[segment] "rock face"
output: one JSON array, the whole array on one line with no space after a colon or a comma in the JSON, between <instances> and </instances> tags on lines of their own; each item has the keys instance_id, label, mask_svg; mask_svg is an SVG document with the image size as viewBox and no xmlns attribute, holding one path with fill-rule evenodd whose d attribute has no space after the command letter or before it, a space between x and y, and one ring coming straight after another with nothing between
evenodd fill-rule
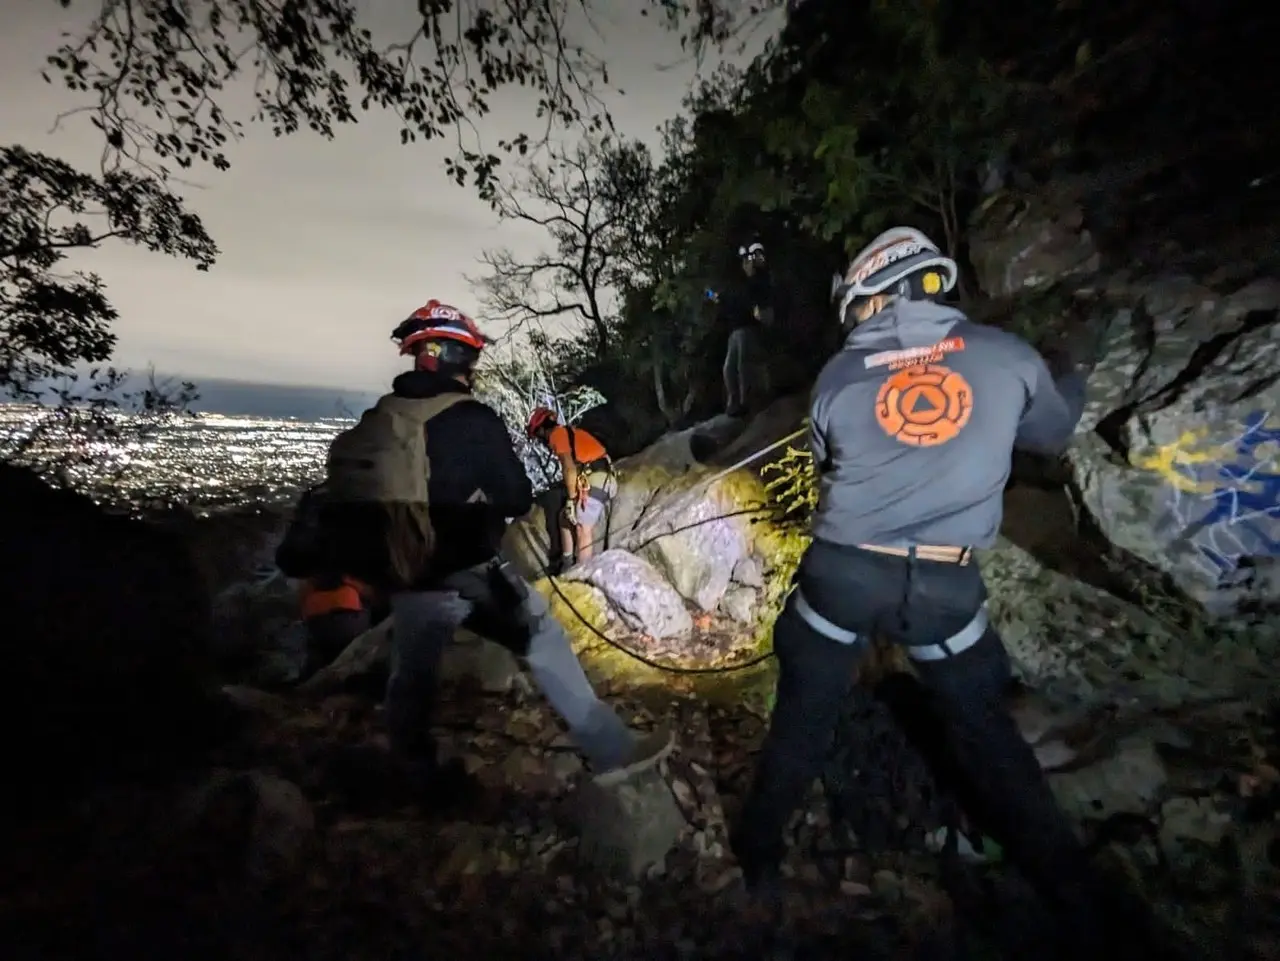
<instances>
[{"instance_id":1,"label":"rock face","mask_svg":"<svg viewBox=\"0 0 1280 961\"><path fill-rule=\"evenodd\" d=\"M298 686L301 692L318 697L337 692L358 690L380 695L388 677L391 646L392 619L388 618L355 639L334 661ZM440 666L441 681L445 683L471 682L487 693L504 693L521 684L523 676L519 663L508 650L463 628L443 653Z\"/></svg>"},{"instance_id":2,"label":"rock face","mask_svg":"<svg viewBox=\"0 0 1280 961\"><path fill-rule=\"evenodd\" d=\"M1134 607L1122 612L1101 592L1086 601L1079 585L1035 569L1055 563L1073 544L1042 542L1031 557L1017 559L1003 546L987 572L1008 583L992 587L999 607L1008 598L1006 627L1016 648L1028 610L1057 605L1095 612L1085 633L1115 640L1134 654L1133 644L1200 654L1201 667L1213 660L1267 661L1280 647L1274 614L1280 604L1280 277L1269 275L1263 253L1257 265L1198 253L1175 262L1176 244L1163 263L1108 262L1094 242L1086 212L1099 206L1099 192L1059 190L1036 197L999 194L978 214L971 250L985 292L997 299L976 318L1011 327L1050 354L1059 351L1097 358L1088 385L1087 408L1063 464L1060 492L1075 512L1066 540L1086 544L1098 570L1093 582L1126 581ZM1055 647L1069 660L1086 639L1078 630L1057 628L1037 613L1038 630L1077 638ZM1037 578L1045 582L1037 590L1003 593ZM1160 662L1158 672L1173 676L1180 670ZM1202 680L1202 675L1183 666L1182 676ZM1161 615L1155 632L1146 614ZM1143 657L1156 666L1155 650Z\"/></svg>"},{"instance_id":3,"label":"rock face","mask_svg":"<svg viewBox=\"0 0 1280 961\"><path fill-rule=\"evenodd\" d=\"M1111 542L1160 568L1212 614L1238 617L1252 607L1280 602L1280 401L1280 327L1280 280L1256 280L1218 293L1188 277L1165 277L1136 282L1095 300L1091 308L1112 320L1106 348L1091 378L1088 406L1070 457L1084 505Z\"/></svg>"},{"instance_id":4,"label":"rock face","mask_svg":"<svg viewBox=\"0 0 1280 961\"><path fill-rule=\"evenodd\" d=\"M615 783L604 783L602 779L590 779L583 783L574 802L578 809L580 829L579 850L585 861L605 873L628 878L640 878L647 870L660 864L677 841L685 825L685 819L663 774L656 768Z\"/></svg>"},{"instance_id":5,"label":"rock face","mask_svg":"<svg viewBox=\"0 0 1280 961\"><path fill-rule=\"evenodd\" d=\"M1001 193L990 198L980 212L980 227L971 243L973 250L971 257L982 291L998 297L1055 284L1070 276L1091 274L1099 268L1099 254L1093 237L1085 224L1084 212L1071 195L1048 198L1032 195L1023 196Z\"/></svg>"}]
</instances>

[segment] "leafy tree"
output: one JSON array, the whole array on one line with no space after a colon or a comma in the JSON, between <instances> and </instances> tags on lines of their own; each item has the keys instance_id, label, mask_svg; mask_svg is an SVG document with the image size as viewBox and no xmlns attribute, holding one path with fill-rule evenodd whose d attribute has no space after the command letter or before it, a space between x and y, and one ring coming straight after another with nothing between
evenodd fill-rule
<instances>
[{"instance_id":1,"label":"leafy tree","mask_svg":"<svg viewBox=\"0 0 1280 961\"><path fill-rule=\"evenodd\" d=\"M208 269L218 251L197 217L184 210L180 202L155 179L118 169L99 176L83 172L60 160L19 147L0 147L0 252L0 386L12 397L33 400L42 384L78 362L101 363L110 359L116 340L110 328L118 314L107 299L102 279L95 274L64 269L67 256L73 251L95 248L113 239L194 261L199 269Z\"/></svg>"},{"instance_id":2,"label":"leafy tree","mask_svg":"<svg viewBox=\"0 0 1280 961\"><path fill-rule=\"evenodd\" d=\"M327 137L371 107L386 107L401 117L403 143L455 135L458 149L448 162L449 175L490 197L499 156L464 136L469 121L487 114L491 95L508 85L536 91L539 135L521 134L495 145L499 153L529 154L558 123L601 129L609 122L593 90L607 76L602 62L564 32L567 13L590 6L588 0L499 0L419 0L416 22L405 37L379 39L363 26L356 0L212 0L198 4L153 0L104 0L84 31L67 37L48 59L45 80L63 84L84 102L61 121L85 114L104 138L100 169L92 173L18 146L3 147L0 160L0 388L11 397L37 401L41 386L57 381L64 406L103 410L120 401L121 374L101 369L84 384L74 368L108 361L116 343L110 327L117 317L99 276L62 269L69 253L117 240L188 259L207 270L218 251L198 218L183 207L174 174L201 165L228 168L230 144L257 120L281 136L306 127ZM241 117L232 110L230 84L243 81L252 92L252 105ZM155 391L138 395L136 407L159 409L164 399Z\"/></svg>"},{"instance_id":3,"label":"leafy tree","mask_svg":"<svg viewBox=\"0 0 1280 961\"><path fill-rule=\"evenodd\" d=\"M803 118L817 144L813 154L828 185L824 206L812 225L826 237L849 233L851 246L886 226L889 219L923 219L936 228L939 240L952 255L960 254L968 215L976 197L977 173L982 163L1008 147L1003 123L1009 92L996 71L979 58L942 51L943 27L939 14L931 18L895 6L874 4L869 26L874 49L893 51L895 70L873 60L863 62L838 88L813 83L804 94Z\"/></svg>"},{"instance_id":4,"label":"leafy tree","mask_svg":"<svg viewBox=\"0 0 1280 961\"><path fill-rule=\"evenodd\" d=\"M196 398L193 384L158 383L153 374L143 388L133 390L124 372L97 365L86 373L75 370L82 364L102 365L110 359L116 342L110 326L118 318L99 275L67 268L67 258L113 240L194 261L198 269L208 269L217 251L198 218L183 209L180 202L155 178L119 169L93 175L55 158L16 146L0 147L0 337L0 396L30 404L52 400L52 411L44 415L29 414L24 425L10 430L0 444L0 458L34 464L47 474L65 479L92 457L93 440L107 441L130 431L134 437L151 433ZM121 408L142 415L125 424L111 414Z\"/></svg>"},{"instance_id":5,"label":"leafy tree","mask_svg":"<svg viewBox=\"0 0 1280 961\"><path fill-rule=\"evenodd\" d=\"M590 8L589 0L498 0L418 0L416 22L408 36L379 39L362 23L360 3L348 0L213 0L196 5L158 0L104 0L100 12L84 35L68 38L49 59L49 77L60 76L70 89L91 95L87 109L106 139L108 167L134 161L149 170L206 163L223 170L230 165L227 145L242 135L245 123L220 102L232 81L252 79L253 106L246 120L265 122L278 136L307 128L327 137L371 107L387 108L400 117L402 142L458 137L458 153L448 161L450 175L461 184L469 178L485 192L501 157L464 142L459 132L488 112L491 96L511 84L535 91L545 134L554 124L604 126L608 120L595 93L596 82L607 77L602 60L564 32L568 13ZM523 133L497 144L502 151L525 155L539 140Z\"/></svg>"},{"instance_id":6,"label":"leafy tree","mask_svg":"<svg viewBox=\"0 0 1280 961\"><path fill-rule=\"evenodd\" d=\"M576 423L589 411L605 402L599 392L586 387L566 385L549 366L543 353L516 349L508 342L506 350L500 355L492 349L486 352L478 371L476 392L499 413L507 427L510 437L530 476L538 486L547 486L560 477L560 462L542 445L531 441L526 434L527 419L536 406L552 407L563 423Z\"/></svg>"}]
</instances>

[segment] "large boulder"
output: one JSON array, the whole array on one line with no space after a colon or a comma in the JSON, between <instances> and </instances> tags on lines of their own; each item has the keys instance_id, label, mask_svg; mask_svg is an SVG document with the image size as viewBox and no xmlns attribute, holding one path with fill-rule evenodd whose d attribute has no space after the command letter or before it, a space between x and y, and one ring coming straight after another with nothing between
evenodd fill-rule
<instances>
[{"instance_id":1,"label":"large boulder","mask_svg":"<svg viewBox=\"0 0 1280 961\"><path fill-rule=\"evenodd\" d=\"M979 560L988 589L990 614L1023 681L1064 706L1119 696L1140 697L1167 705L1224 691L1245 664L1232 656L1214 657L1213 651L1173 623L1161 619L1159 610L1144 608L1076 578L1049 568L1027 551L1002 537L994 548L979 552Z\"/></svg>"},{"instance_id":2,"label":"large boulder","mask_svg":"<svg viewBox=\"0 0 1280 961\"><path fill-rule=\"evenodd\" d=\"M4 531L4 573L0 580L0 603L9 627L3 634L4 708L10 716L2 726L12 783L19 794L59 793L84 786L97 777L138 772L196 757L202 745L220 734L220 717L210 696L211 604L206 582L181 535L128 517L110 514L84 495L49 486L27 469L0 464L0 526Z\"/></svg>"},{"instance_id":3,"label":"large boulder","mask_svg":"<svg viewBox=\"0 0 1280 961\"><path fill-rule=\"evenodd\" d=\"M1107 345L1090 380L1088 406L1069 456L1084 508L1113 544L1156 566L1211 614L1220 617L1268 616L1280 602L1280 372L1280 281L1267 278L1217 291L1188 277L1159 277L1126 286L1095 301L1093 310L1107 314L1112 323Z\"/></svg>"},{"instance_id":4,"label":"large boulder","mask_svg":"<svg viewBox=\"0 0 1280 961\"><path fill-rule=\"evenodd\" d=\"M571 579L589 582L607 603L623 611L637 611L636 576L643 570L646 584L655 585L649 571L656 571L678 596L703 612L723 612L723 601L731 594L733 611L740 614L749 600L738 588L762 593L773 582L764 575L794 560L794 544L769 521L770 508L760 471L786 447L782 445L757 458L751 456L795 432L803 417L804 397L791 397L780 400L749 422L725 425L719 420L665 436L652 446L618 463L619 489L609 514L605 545L613 560L568 574ZM547 534L540 510L510 525L504 545L505 553L529 580L539 580L545 572ZM644 603L651 612L672 610L670 599L658 601L665 588L654 586ZM665 615L644 628L652 636L675 628ZM627 552L637 559L623 562L614 551ZM641 622L657 614L640 615ZM712 435L716 443L704 443Z\"/></svg>"},{"instance_id":5,"label":"large boulder","mask_svg":"<svg viewBox=\"0 0 1280 961\"><path fill-rule=\"evenodd\" d=\"M1073 512L1073 521L1054 538L1025 537L1037 519L1006 515L1006 528L1018 528L1017 543L1031 548L1035 562L1126 597L1173 627L1180 649L1198 652L1200 666L1233 660L1247 661L1280 652L1280 633L1273 614L1280 608L1280 342L1280 287L1273 241L1250 240L1254 255L1242 257L1233 237L1204 238L1193 252L1170 240L1154 256L1148 246L1129 244L1116 232L1098 244L1089 228L1103 225L1118 187L1095 177L1096 182L1046 186L1037 194L1000 193L979 211L972 226L970 252L984 290L995 299L976 307L974 318L1007 327L1028 338L1051 358L1062 353L1097 359L1089 381L1086 408L1071 447L1059 464L1027 457L1015 461L1015 480L1028 463L1044 487L1057 486ZM1093 555L1091 575L1063 568L1063 556Z\"/></svg>"},{"instance_id":6,"label":"large boulder","mask_svg":"<svg viewBox=\"0 0 1280 961\"><path fill-rule=\"evenodd\" d=\"M656 638L666 638L692 630L692 619L681 596L653 567L641 558L620 549L610 549L577 566L565 579L585 582L599 588L630 628L644 632Z\"/></svg>"},{"instance_id":7,"label":"large boulder","mask_svg":"<svg viewBox=\"0 0 1280 961\"><path fill-rule=\"evenodd\" d=\"M1001 297L1056 284L1068 276L1093 274L1099 267L1099 254L1095 240L1085 223L1084 209L1074 191L1059 186L1055 194L1048 196L1010 192L999 192L986 200L975 217L970 241L971 259L981 289L989 296Z\"/></svg>"}]
</instances>

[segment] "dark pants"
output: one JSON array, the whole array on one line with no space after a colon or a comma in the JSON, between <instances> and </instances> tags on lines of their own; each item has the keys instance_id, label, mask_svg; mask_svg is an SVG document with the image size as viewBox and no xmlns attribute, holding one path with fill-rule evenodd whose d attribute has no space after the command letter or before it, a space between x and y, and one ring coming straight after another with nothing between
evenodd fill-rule
<instances>
[{"instance_id":1,"label":"dark pants","mask_svg":"<svg viewBox=\"0 0 1280 961\"><path fill-rule=\"evenodd\" d=\"M392 669L387 688L385 715L392 750L426 777L438 767L436 745L429 729L439 692L439 666L444 649L464 626L499 644L524 660L537 686L565 722L572 739L597 772L625 764L635 752L635 737L614 709L598 698L575 653L564 628L551 613L546 599L515 575L508 565L495 562L452 575L426 590L392 596Z\"/></svg>"},{"instance_id":2,"label":"dark pants","mask_svg":"<svg viewBox=\"0 0 1280 961\"><path fill-rule=\"evenodd\" d=\"M727 413L736 414L763 407L768 388L763 382L765 373L760 362L762 354L761 346L762 336L759 328L754 326L736 328L731 334L727 346L723 370Z\"/></svg>"},{"instance_id":3,"label":"dark pants","mask_svg":"<svg viewBox=\"0 0 1280 961\"><path fill-rule=\"evenodd\" d=\"M535 498L542 509L548 537L548 565L552 571L558 571L565 561L560 531L564 525L563 513L568 502L568 493L563 484L556 483Z\"/></svg>"},{"instance_id":4,"label":"dark pants","mask_svg":"<svg viewBox=\"0 0 1280 961\"><path fill-rule=\"evenodd\" d=\"M373 619L368 608L360 610L336 610L313 616L306 620L307 642L306 674L310 675L331 663L359 636L368 630L376 623Z\"/></svg>"},{"instance_id":5,"label":"dark pants","mask_svg":"<svg viewBox=\"0 0 1280 961\"><path fill-rule=\"evenodd\" d=\"M935 645L963 633L982 610L987 595L978 567L918 560L815 542L803 558L792 594L774 629L774 644L780 668L776 704L750 792L733 833L734 849L750 882L774 874L784 854L784 830L822 766L842 704L868 640L876 633L902 645ZM927 760L949 754L953 770L934 772L940 778L965 777L962 794L977 825L1003 847L1006 855L1062 919L1074 952L1096 950L1104 928L1095 879L1082 846L1051 792L1037 760L1006 709L1004 698L1011 679L1010 661L998 635L989 625L975 644L950 659L915 663L921 680L933 695L940 724L923 728L946 740L943 753L936 744L919 746ZM921 737L920 730L905 730L907 737ZM823 621L824 634L812 625Z\"/></svg>"}]
</instances>

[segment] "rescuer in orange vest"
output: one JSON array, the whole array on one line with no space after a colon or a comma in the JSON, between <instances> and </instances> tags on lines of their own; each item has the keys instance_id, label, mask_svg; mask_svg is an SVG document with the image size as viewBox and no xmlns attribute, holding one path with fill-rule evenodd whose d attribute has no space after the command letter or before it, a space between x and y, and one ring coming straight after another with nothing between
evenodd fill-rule
<instances>
[{"instance_id":1,"label":"rescuer in orange vest","mask_svg":"<svg viewBox=\"0 0 1280 961\"><path fill-rule=\"evenodd\" d=\"M546 445L561 463L564 484L547 509L550 563L549 572L554 574L573 563L585 560L592 556L600 522L605 519L609 505L617 492L617 483L611 460L604 446L595 436L580 428L559 424L554 411L540 406L531 414L527 427L527 436Z\"/></svg>"},{"instance_id":2,"label":"rescuer in orange vest","mask_svg":"<svg viewBox=\"0 0 1280 961\"><path fill-rule=\"evenodd\" d=\"M307 634L307 675L330 663L357 637L384 619L388 612L371 588L353 578L341 575L327 575L303 579L299 585L300 616Z\"/></svg>"}]
</instances>

